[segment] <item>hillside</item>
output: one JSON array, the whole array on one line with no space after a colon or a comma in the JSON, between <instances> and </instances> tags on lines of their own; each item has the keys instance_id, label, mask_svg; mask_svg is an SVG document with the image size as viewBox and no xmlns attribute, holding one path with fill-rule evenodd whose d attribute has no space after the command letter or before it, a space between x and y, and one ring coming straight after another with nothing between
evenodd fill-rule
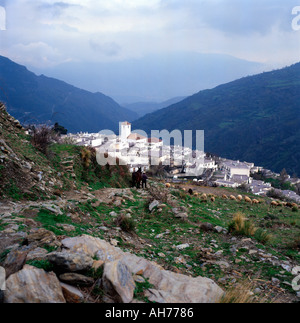
<instances>
[{"instance_id":1,"label":"hillside","mask_svg":"<svg viewBox=\"0 0 300 323\"><path fill-rule=\"evenodd\" d=\"M200 90L210 88L236 79L248 75L253 75L263 71L263 64L243 60L228 55L218 54L203 54L194 52L176 51L171 50L164 53L152 53L142 57L114 61L85 63L79 62L66 62L54 67L43 68L39 69L32 67L33 71L60 79L84 89L91 91L97 91L100 87L100 90L116 100L119 104L141 102L161 102L174 97L183 96L188 96Z\"/></svg>"},{"instance_id":2,"label":"hillside","mask_svg":"<svg viewBox=\"0 0 300 323\"><path fill-rule=\"evenodd\" d=\"M4 105L0 103L0 283L5 268L5 290L0 292L0 303L166 303L210 303L265 302L293 303L298 301L300 296L292 288L291 283L294 278L292 270L299 264L300 233L299 206L286 204L281 201L274 207L268 197L254 202L255 196L231 189L201 187L191 183L167 187L164 182L154 178L150 179L147 191L129 188L129 175L125 166L101 167L96 163L93 149L74 146L63 143L51 143L47 157L33 146L31 137L27 136L19 122L6 112ZM193 196L186 192L190 188L194 190ZM240 201L238 194L244 194Z\"/></svg>"},{"instance_id":3,"label":"hillside","mask_svg":"<svg viewBox=\"0 0 300 323\"><path fill-rule=\"evenodd\" d=\"M222 85L210 90L202 91L178 103L137 120L133 125L135 129L142 129L149 133L153 130L159 130L166 129L170 131L175 129L184 130L205 130L205 150L223 157L248 161L273 170L279 172L285 167L290 174L300 174L300 82L300 63L283 69L240 79L230 83Z\"/></svg>"},{"instance_id":4,"label":"hillside","mask_svg":"<svg viewBox=\"0 0 300 323\"><path fill-rule=\"evenodd\" d=\"M103 129L107 129L117 131L119 121L129 120L130 121L135 120L138 115L131 111L121 107L111 98L101 93L93 93L85 91L53 78L49 78L43 75L38 76L28 70L23 66L17 64L4 57L0 57L0 100L6 103L9 112L23 124L33 124L49 123L53 124L57 122L65 127L70 132L78 132L82 131L93 132L97 132Z\"/></svg>"},{"instance_id":5,"label":"hillside","mask_svg":"<svg viewBox=\"0 0 300 323\"><path fill-rule=\"evenodd\" d=\"M159 103L155 102L139 102L128 104L123 104L124 107L138 114L139 119L140 118L148 114L167 107L171 105L179 102L186 98L184 97L178 97L162 102Z\"/></svg>"}]
</instances>

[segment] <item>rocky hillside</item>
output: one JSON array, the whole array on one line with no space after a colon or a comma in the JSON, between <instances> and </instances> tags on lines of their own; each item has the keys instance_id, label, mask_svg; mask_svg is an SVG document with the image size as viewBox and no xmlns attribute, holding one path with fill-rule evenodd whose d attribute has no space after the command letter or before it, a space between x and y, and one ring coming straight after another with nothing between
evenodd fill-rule
<instances>
[{"instance_id":1,"label":"rocky hillside","mask_svg":"<svg viewBox=\"0 0 300 323\"><path fill-rule=\"evenodd\" d=\"M2 197L0 201L0 264L5 270L5 291L0 293L0 301L8 303L165 303L268 302L293 303L299 301L299 295L292 287L292 282L295 277L293 269L300 264L300 214L299 205L262 199L230 189L198 187L192 184L171 186L152 178L147 190L131 189L126 181L126 170L119 168L99 168L94 164L92 151L64 144L51 145L52 156L47 158L34 148L18 122L7 114L2 105L1 112L1 187ZM189 188L193 190L193 194L188 193Z\"/></svg>"}]
</instances>

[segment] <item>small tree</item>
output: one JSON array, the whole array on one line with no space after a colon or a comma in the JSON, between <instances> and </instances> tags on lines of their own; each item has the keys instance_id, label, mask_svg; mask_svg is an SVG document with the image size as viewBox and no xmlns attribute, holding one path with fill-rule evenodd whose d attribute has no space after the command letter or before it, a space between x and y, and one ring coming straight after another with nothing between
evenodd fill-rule
<instances>
[{"instance_id":1,"label":"small tree","mask_svg":"<svg viewBox=\"0 0 300 323\"><path fill-rule=\"evenodd\" d=\"M52 128L54 132L60 135L66 135L68 132L68 130L62 126L60 125L58 125L60 124L56 122L53 128Z\"/></svg>"},{"instance_id":2,"label":"small tree","mask_svg":"<svg viewBox=\"0 0 300 323\"><path fill-rule=\"evenodd\" d=\"M280 176L280 180L282 184L285 183L289 176L285 168L281 171Z\"/></svg>"},{"instance_id":3,"label":"small tree","mask_svg":"<svg viewBox=\"0 0 300 323\"><path fill-rule=\"evenodd\" d=\"M56 133L53 130L53 129L45 125L41 125L43 126L36 127L34 128L32 137L31 141L32 145L40 151L47 156L49 156L49 152L48 149L50 145L54 142L58 141L58 137Z\"/></svg>"}]
</instances>

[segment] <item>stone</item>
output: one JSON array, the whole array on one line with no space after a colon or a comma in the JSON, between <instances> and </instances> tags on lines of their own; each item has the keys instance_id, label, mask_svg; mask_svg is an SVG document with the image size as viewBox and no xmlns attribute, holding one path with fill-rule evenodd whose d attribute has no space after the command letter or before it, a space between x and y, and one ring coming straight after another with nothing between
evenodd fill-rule
<instances>
[{"instance_id":1,"label":"stone","mask_svg":"<svg viewBox=\"0 0 300 323\"><path fill-rule=\"evenodd\" d=\"M46 249L37 247L39 248L37 248L29 252L27 255L26 261L36 260L40 261L41 260L45 260L48 253L48 251Z\"/></svg>"},{"instance_id":2,"label":"stone","mask_svg":"<svg viewBox=\"0 0 300 323\"><path fill-rule=\"evenodd\" d=\"M118 248L113 247L111 244L101 239L86 235L81 235L83 236L72 238L67 238L62 241L62 244L64 248L68 249L73 252L77 252L84 253L88 255L92 258L97 256L97 259L105 262L108 261L112 261L116 260L120 258L123 252Z\"/></svg>"},{"instance_id":3,"label":"stone","mask_svg":"<svg viewBox=\"0 0 300 323\"><path fill-rule=\"evenodd\" d=\"M176 249L181 250L183 250L190 247L191 246L187 243L185 244L183 244L176 246Z\"/></svg>"},{"instance_id":4,"label":"stone","mask_svg":"<svg viewBox=\"0 0 300 323\"><path fill-rule=\"evenodd\" d=\"M30 249L27 247L23 247L21 248L15 249L10 252L7 256L4 262L3 267L5 268L6 272L6 279L11 275L17 272L22 269L26 261L27 255Z\"/></svg>"},{"instance_id":5,"label":"stone","mask_svg":"<svg viewBox=\"0 0 300 323\"><path fill-rule=\"evenodd\" d=\"M61 244L57 239L54 233L43 228L39 228L41 229L33 229L27 237L27 244L30 245L37 247L42 247L46 245L54 247L60 247Z\"/></svg>"},{"instance_id":6,"label":"stone","mask_svg":"<svg viewBox=\"0 0 300 323\"><path fill-rule=\"evenodd\" d=\"M155 200L151 203L150 203L149 207L149 211L151 212L155 209L153 208L157 208L160 203L158 202L160 201Z\"/></svg>"},{"instance_id":7,"label":"stone","mask_svg":"<svg viewBox=\"0 0 300 323\"><path fill-rule=\"evenodd\" d=\"M57 227L62 228L64 231L69 232L75 231L75 227L73 225L67 224L57 224Z\"/></svg>"},{"instance_id":8,"label":"stone","mask_svg":"<svg viewBox=\"0 0 300 323\"><path fill-rule=\"evenodd\" d=\"M221 232L225 233L228 231L224 228L220 226L217 226L214 228L215 232L219 233L223 233Z\"/></svg>"},{"instance_id":9,"label":"stone","mask_svg":"<svg viewBox=\"0 0 300 323\"><path fill-rule=\"evenodd\" d=\"M130 274L134 275L139 274L148 279L150 284L154 286L153 291L149 296L151 301L166 303L215 303L219 301L224 294L224 292L213 280L199 276L195 278L164 270L162 267L155 263L142 258L128 252L124 252L120 249L111 245L103 240L86 235L73 238L68 238L62 241L62 246L72 252L78 252L85 253L91 257L96 257L105 263L104 267L107 277L109 277L109 270L113 268L108 266L113 261L114 275L117 275L116 264L119 261L127 266ZM114 289L106 278L107 290Z\"/></svg>"},{"instance_id":10,"label":"stone","mask_svg":"<svg viewBox=\"0 0 300 323\"><path fill-rule=\"evenodd\" d=\"M4 302L7 303L66 303L59 281L54 273L47 273L43 270L38 268L27 265L26 264L22 270L12 275L7 279L6 284L6 290L4 293Z\"/></svg>"},{"instance_id":11,"label":"stone","mask_svg":"<svg viewBox=\"0 0 300 323\"><path fill-rule=\"evenodd\" d=\"M80 272L87 271L92 268L93 263L93 259L91 257L84 253L75 253L64 250L65 251L59 252L53 252L47 255L47 259L60 271L65 272Z\"/></svg>"},{"instance_id":12,"label":"stone","mask_svg":"<svg viewBox=\"0 0 300 323\"><path fill-rule=\"evenodd\" d=\"M67 303L77 303L75 304L83 303L84 301L84 296L79 289L73 286L71 286L61 282L60 284L61 286L64 297Z\"/></svg>"},{"instance_id":13,"label":"stone","mask_svg":"<svg viewBox=\"0 0 300 323\"><path fill-rule=\"evenodd\" d=\"M74 273L66 273L59 276L59 280L69 285L76 286L88 287L93 285L94 283L94 279L80 274Z\"/></svg>"},{"instance_id":14,"label":"stone","mask_svg":"<svg viewBox=\"0 0 300 323\"><path fill-rule=\"evenodd\" d=\"M183 212L175 214L175 218L182 219L184 220L188 218L188 214L186 212Z\"/></svg>"},{"instance_id":15,"label":"stone","mask_svg":"<svg viewBox=\"0 0 300 323\"><path fill-rule=\"evenodd\" d=\"M210 231L214 231L214 226L210 223L204 222L206 223L202 223L200 226L201 230L202 230L206 232Z\"/></svg>"},{"instance_id":16,"label":"stone","mask_svg":"<svg viewBox=\"0 0 300 323\"><path fill-rule=\"evenodd\" d=\"M130 303L133 299L135 287L135 283L131 273L127 266L119 260L110 263L106 263L104 267L104 271L102 281L103 288L106 293L118 303Z\"/></svg>"}]
</instances>

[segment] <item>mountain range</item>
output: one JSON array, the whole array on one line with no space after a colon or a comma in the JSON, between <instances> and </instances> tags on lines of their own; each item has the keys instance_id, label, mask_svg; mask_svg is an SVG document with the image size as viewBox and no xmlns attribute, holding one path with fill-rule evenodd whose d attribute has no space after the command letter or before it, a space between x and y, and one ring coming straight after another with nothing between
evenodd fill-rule
<instances>
[{"instance_id":1,"label":"mountain range","mask_svg":"<svg viewBox=\"0 0 300 323\"><path fill-rule=\"evenodd\" d=\"M167 107L171 105L179 102L185 99L185 97L176 97L159 103L157 102L139 102L128 104L124 104L123 106L128 109L138 114L139 119L140 118L146 115Z\"/></svg>"},{"instance_id":2,"label":"mountain range","mask_svg":"<svg viewBox=\"0 0 300 323\"><path fill-rule=\"evenodd\" d=\"M101 93L92 93L75 87L59 80L42 75L38 76L31 72L25 67L15 63L7 58L0 56L0 101L5 102L9 112L23 124L53 124L57 122L65 127L70 132L97 132L103 129L108 129L114 131L118 131L120 121L137 119L138 115L132 111L122 107L111 98Z\"/></svg>"},{"instance_id":3,"label":"mountain range","mask_svg":"<svg viewBox=\"0 0 300 323\"><path fill-rule=\"evenodd\" d=\"M244 78L207 90L201 91L176 104L143 117L133 123L133 128L142 129L150 134L152 130L205 130L205 151L227 158L251 162L279 172L284 168L291 174L300 174L300 62L289 67Z\"/></svg>"},{"instance_id":4,"label":"mountain range","mask_svg":"<svg viewBox=\"0 0 300 323\"><path fill-rule=\"evenodd\" d=\"M42 75L38 76L25 67L15 63L7 58L0 56L0 101L5 102L9 112L23 124L33 124L46 123L53 124L57 122L72 132L97 132L104 129L108 129L117 132L119 121L126 121L133 122L133 129L143 129L150 135L152 130L205 130L205 151L227 158L248 161L273 170L279 172L284 168L291 174L300 174L300 63L281 69L242 78L216 87L208 90L203 90L184 99L180 97L161 103L145 103L127 104L125 108L121 106L111 98L99 92L94 93L78 88L59 80ZM218 73L222 74L225 70L220 68Z\"/></svg>"},{"instance_id":5,"label":"mountain range","mask_svg":"<svg viewBox=\"0 0 300 323\"><path fill-rule=\"evenodd\" d=\"M160 54L153 54L135 58L116 61L100 62L68 62L52 67L37 68L33 66L28 67L37 74L43 74L63 80L80 88L90 91L100 91L111 97L121 105L129 104L139 102L162 102L179 96L186 97L192 95L198 91L214 87L220 84L226 83L247 75L253 75L261 72L265 70L264 64L243 60L229 55L217 54L207 54L192 52L185 52L176 51Z\"/></svg>"}]
</instances>

